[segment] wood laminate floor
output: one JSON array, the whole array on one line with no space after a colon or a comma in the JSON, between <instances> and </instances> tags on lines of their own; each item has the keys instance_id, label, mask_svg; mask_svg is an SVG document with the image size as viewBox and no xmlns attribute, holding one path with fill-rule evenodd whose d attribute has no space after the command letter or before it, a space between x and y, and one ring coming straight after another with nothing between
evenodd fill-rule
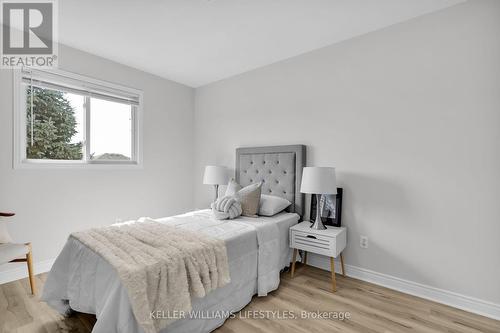
<instances>
[{"instance_id":1,"label":"wood laminate floor","mask_svg":"<svg viewBox=\"0 0 500 333\"><path fill-rule=\"evenodd\" d=\"M337 293L331 293L330 273L309 266L303 267L299 266L293 280L288 273L283 273L281 285L278 290L263 298L254 298L252 302L242 310L241 315L227 320L216 332L220 333L273 332L363 332L452 332L471 333L475 332L500 333L500 322L419 298L351 278L337 275ZM25 279L5 284L0 286L0 333L13 332L90 332L95 322L94 315L78 314L66 319L36 297L29 295L29 280ZM293 315L299 318L303 312L312 316L318 311L329 314L332 318L328 319L281 319ZM248 318L252 315L261 315L257 311L273 311L275 318L262 319ZM334 311L350 313L351 319L342 321L334 318ZM40 290L46 278L46 274L36 276L36 281Z\"/></svg>"}]
</instances>

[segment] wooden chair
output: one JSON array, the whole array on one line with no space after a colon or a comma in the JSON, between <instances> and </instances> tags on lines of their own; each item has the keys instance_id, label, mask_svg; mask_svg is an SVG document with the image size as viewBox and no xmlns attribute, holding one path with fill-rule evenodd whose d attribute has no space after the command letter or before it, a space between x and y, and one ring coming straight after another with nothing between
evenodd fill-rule
<instances>
[{"instance_id":1,"label":"wooden chair","mask_svg":"<svg viewBox=\"0 0 500 333\"><path fill-rule=\"evenodd\" d=\"M26 262L27 264L30 285L33 296L36 292L36 288L34 279L34 275L32 257L32 248L30 243L21 244L19 243L13 243L12 240L4 243L0 243L0 264L19 262ZM0 212L0 217L9 217L14 216L14 213L4 213ZM11 239L6 230L4 232L9 241Z\"/></svg>"}]
</instances>

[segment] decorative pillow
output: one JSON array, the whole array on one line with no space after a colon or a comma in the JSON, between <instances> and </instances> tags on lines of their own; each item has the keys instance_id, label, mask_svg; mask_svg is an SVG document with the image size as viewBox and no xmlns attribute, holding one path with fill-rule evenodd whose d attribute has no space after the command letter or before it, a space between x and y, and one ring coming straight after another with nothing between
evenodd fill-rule
<instances>
[{"instance_id":1,"label":"decorative pillow","mask_svg":"<svg viewBox=\"0 0 500 333\"><path fill-rule=\"evenodd\" d=\"M234 196L238 191L242 189L242 186L239 184L233 179L231 179L228 184L226 189L225 196Z\"/></svg>"},{"instance_id":2,"label":"decorative pillow","mask_svg":"<svg viewBox=\"0 0 500 333\"><path fill-rule=\"evenodd\" d=\"M275 196L262 194L260 200L260 205L259 209L258 214L264 216L272 216L282 211L292 204L291 202L283 198Z\"/></svg>"},{"instance_id":3,"label":"decorative pillow","mask_svg":"<svg viewBox=\"0 0 500 333\"><path fill-rule=\"evenodd\" d=\"M257 217L258 212L261 194L261 189L262 183L256 183L247 186L238 191L235 196L241 204L242 210L242 216Z\"/></svg>"},{"instance_id":4,"label":"decorative pillow","mask_svg":"<svg viewBox=\"0 0 500 333\"><path fill-rule=\"evenodd\" d=\"M223 196L225 197L218 198L211 206L214 217L219 220L228 219L232 219L236 218L241 215L242 211L241 205L239 201L233 196Z\"/></svg>"}]
</instances>

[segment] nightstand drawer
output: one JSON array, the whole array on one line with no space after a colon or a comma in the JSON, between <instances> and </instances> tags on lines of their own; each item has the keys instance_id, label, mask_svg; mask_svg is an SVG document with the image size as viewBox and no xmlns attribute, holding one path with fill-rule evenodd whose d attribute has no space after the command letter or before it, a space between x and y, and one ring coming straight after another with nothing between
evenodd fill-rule
<instances>
[{"instance_id":1,"label":"nightstand drawer","mask_svg":"<svg viewBox=\"0 0 500 333\"><path fill-rule=\"evenodd\" d=\"M291 239L291 247L319 254L322 254L330 256L335 254L335 240L334 238L316 234L298 231L293 231Z\"/></svg>"}]
</instances>

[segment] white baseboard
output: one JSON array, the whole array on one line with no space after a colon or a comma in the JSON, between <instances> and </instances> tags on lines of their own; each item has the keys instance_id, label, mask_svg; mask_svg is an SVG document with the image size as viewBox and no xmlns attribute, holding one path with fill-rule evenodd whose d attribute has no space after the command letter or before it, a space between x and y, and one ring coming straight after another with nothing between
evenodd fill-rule
<instances>
[{"instance_id":1,"label":"white baseboard","mask_svg":"<svg viewBox=\"0 0 500 333\"><path fill-rule=\"evenodd\" d=\"M361 280L375 284L419 297L433 301L498 320L500 320L500 304L497 304L472 297L407 280L351 265L345 265L345 275ZM311 254L308 258L308 265L330 271L329 261L322 257ZM340 273L340 265L336 265L336 272Z\"/></svg>"},{"instance_id":2,"label":"white baseboard","mask_svg":"<svg viewBox=\"0 0 500 333\"><path fill-rule=\"evenodd\" d=\"M26 263L12 263L8 264L5 264L7 268L10 264L14 268L0 271L0 284L2 284L13 281L29 277L28 276L27 267ZM50 271L55 259L50 259L48 260L40 261L34 263L34 269L35 275L37 274L44 273Z\"/></svg>"}]
</instances>

